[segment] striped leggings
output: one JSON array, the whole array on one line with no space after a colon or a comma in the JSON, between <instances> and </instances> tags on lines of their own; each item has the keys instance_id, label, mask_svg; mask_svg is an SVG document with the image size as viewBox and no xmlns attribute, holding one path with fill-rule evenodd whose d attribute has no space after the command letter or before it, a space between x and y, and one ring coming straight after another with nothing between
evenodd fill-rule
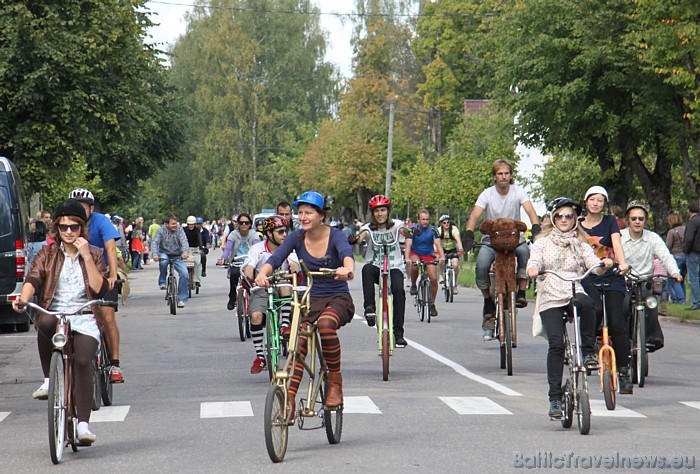
<instances>
[{"instance_id":1,"label":"striped leggings","mask_svg":"<svg viewBox=\"0 0 700 474\"><path fill-rule=\"evenodd\" d=\"M329 372L340 372L341 354L341 348L339 339L337 334L337 330L340 326L340 316L330 308L326 308L321 314L317 321L317 328L321 341L321 348L323 355L328 367ZM298 341L299 357L296 364L289 390L290 394L296 395L303 376L304 370L302 363L306 356L307 352L307 337L301 336Z\"/></svg>"}]
</instances>

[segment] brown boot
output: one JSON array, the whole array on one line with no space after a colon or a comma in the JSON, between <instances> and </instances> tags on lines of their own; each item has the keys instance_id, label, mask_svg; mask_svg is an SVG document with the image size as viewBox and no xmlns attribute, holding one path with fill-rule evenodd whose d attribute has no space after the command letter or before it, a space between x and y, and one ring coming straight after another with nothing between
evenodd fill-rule
<instances>
[{"instance_id":1,"label":"brown boot","mask_svg":"<svg viewBox=\"0 0 700 474\"><path fill-rule=\"evenodd\" d=\"M329 372L327 376L328 378L328 392L326 395L325 406L328 408L336 408L343 405L342 382L342 376L340 372Z\"/></svg>"},{"instance_id":2,"label":"brown boot","mask_svg":"<svg viewBox=\"0 0 700 474\"><path fill-rule=\"evenodd\" d=\"M289 414L288 419L290 423L293 423L295 418L296 403L295 398L295 394L289 392L288 397L287 410Z\"/></svg>"}]
</instances>

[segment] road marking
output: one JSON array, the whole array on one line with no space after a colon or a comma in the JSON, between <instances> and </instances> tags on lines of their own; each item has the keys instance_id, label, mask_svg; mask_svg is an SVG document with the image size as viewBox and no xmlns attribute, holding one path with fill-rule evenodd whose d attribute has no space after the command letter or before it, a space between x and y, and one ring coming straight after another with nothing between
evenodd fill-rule
<instances>
[{"instance_id":1,"label":"road marking","mask_svg":"<svg viewBox=\"0 0 700 474\"><path fill-rule=\"evenodd\" d=\"M496 382L490 380L484 377L475 374L464 367L451 360L412 340L407 339L409 347L419 350L430 357L446 365L454 370L459 374L472 380L490 387L503 394L511 396L523 396L522 394Z\"/></svg>"},{"instance_id":2,"label":"road marking","mask_svg":"<svg viewBox=\"0 0 700 474\"><path fill-rule=\"evenodd\" d=\"M124 421L126 416L130 410L130 406L112 406L106 407L102 406L99 411L93 411L90 417L90 422L117 422Z\"/></svg>"},{"instance_id":3,"label":"road marking","mask_svg":"<svg viewBox=\"0 0 700 474\"><path fill-rule=\"evenodd\" d=\"M679 403L681 403L692 408L700 409L700 401L682 401Z\"/></svg>"},{"instance_id":4,"label":"road marking","mask_svg":"<svg viewBox=\"0 0 700 474\"><path fill-rule=\"evenodd\" d=\"M512 415L512 413L500 405L485 397L437 397L460 415Z\"/></svg>"},{"instance_id":5,"label":"road marking","mask_svg":"<svg viewBox=\"0 0 700 474\"><path fill-rule=\"evenodd\" d=\"M368 396L355 396L351 397L347 396L344 399L343 413L348 414L348 413L359 414L382 414L378 407L376 406Z\"/></svg>"},{"instance_id":6,"label":"road marking","mask_svg":"<svg viewBox=\"0 0 700 474\"><path fill-rule=\"evenodd\" d=\"M0 422L1 422L12 412L0 412Z\"/></svg>"},{"instance_id":7,"label":"road marking","mask_svg":"<svg viewBox=\"0 0 700 474\"><path fill-rule=\"evenodd\" d=\"M252 407L250 401L234 401L232 402L208 402L200 404L200 418L241 417L246 417L253 416Z\"/></svg>"},{"instance_id":8,"label":"road marking","mask_svg":"<svg viewBox=\"0 0 700 474\"><path fill-rule=\"evenodd\" d=\"M593 416L606 417L621 417L646 418L645 415L623 407L618 404L616 404L615 410L611 411L607 410L604 400L590 400L591 412Z\"/></svg>"}]
</instances>

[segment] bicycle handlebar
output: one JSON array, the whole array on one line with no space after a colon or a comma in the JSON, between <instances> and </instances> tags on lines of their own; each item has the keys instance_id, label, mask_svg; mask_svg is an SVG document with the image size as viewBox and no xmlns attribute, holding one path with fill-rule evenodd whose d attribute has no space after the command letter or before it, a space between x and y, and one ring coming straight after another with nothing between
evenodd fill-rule
<instances>
[{"instance_id":1,"label":"bicycle handlebar","mask_svg":"<svg viewBox=\"0 0 700 474\"><path fill-rule=\"evenodd\" d=\"M598 265L590 268L582 275L577 277L565 277L559 274L553 270L545 270L539 273L540 275L547 274L551 274L555 276L564 281L573 282L580 281L584 279L590 275L595 269L600 268L605 266L602 262Z\"/></svg>"},{"instance_id":2,"label":"bicycle handlebar","mask_svg":"<svg viewBox=\"0 0 700 474\"><path fill-rule=\"evenodd\" d=\"M393 240L389 242L380 242L376 239L375 234L381 234L376 231L372 231L369 227L361 230L361 232L366 231L369 233L372 244L378 247L381 247L385 245L390 246L397 244L399 239L398 235L402 229L409 229L404 225L400 225L396 230L392 232Z\"/></svg>"},{"instance_id":3,"label":"bicycle handlebar","mask_svg":"<svg viewBox=\"0 0 700 474\"><path fill-rule=\"evenodd\" d=\"M117 302L101 299L96 300L92 300L85 303L78 308L72 311L50 311L32 302L21 302L17 304L20 309L30 307L42 313L56 317L76 315L88 307L95 305L100 306L117 307Z\"/></svg>"}]
</instances>

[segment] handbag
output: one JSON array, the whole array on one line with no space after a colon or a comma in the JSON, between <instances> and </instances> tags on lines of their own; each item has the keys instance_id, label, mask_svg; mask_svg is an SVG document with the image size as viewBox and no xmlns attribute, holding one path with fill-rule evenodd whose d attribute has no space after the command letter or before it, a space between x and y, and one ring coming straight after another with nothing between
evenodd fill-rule
<instances>
[{"instance_id":1,"label":"handbag","mask_svg":"<svg viewBox=\"0 0 700 474\"><path fill-rule=\"evenodd\" d=\"M535 308L533 313L532 324L532 337L542 337L547 339L547 336L543 326L540 314L540 293L538 292L536 296L535 304Z\"/></svg>"}]
</instances>

